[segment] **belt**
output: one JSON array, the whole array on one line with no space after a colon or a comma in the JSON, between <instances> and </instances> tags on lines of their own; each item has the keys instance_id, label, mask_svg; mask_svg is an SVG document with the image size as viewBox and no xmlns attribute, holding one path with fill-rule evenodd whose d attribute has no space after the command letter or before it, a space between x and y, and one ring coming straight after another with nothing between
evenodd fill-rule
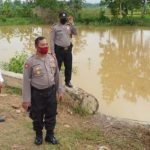
<instances>
[{"instance_id":1,"label":"belt","mask_svg":"<svg viewBox=\"0 0 150 150\"><path fill-rule=\"evenodd\" d=\"M43 89L39 89L32 86L31 85L31 90L35 90L41 92L47 92L51 90L55 87L55 84L51 85L53 86Z\"/></svg>"},{"instance_id":2,"label":"belt","mask_svg":"<svg viewBox=\"0 0 150 150\"><path fill-rule=\"evenodd\" d=\"M69 50L71 45L67 46L69 47L64 47L57 45L55 45L55 46L64 50Z\"/></svg>"}]
</instances>

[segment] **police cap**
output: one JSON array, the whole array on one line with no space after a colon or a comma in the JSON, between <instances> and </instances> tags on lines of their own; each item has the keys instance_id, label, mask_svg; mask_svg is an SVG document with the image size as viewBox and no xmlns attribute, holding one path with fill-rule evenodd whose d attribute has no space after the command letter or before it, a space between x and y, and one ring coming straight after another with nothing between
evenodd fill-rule
<instances>
[{"instance_id":1,"label":"police cap","mask_svg":"<svg viewBox=\"0 0 150 150\"><path fill-rule=\"evenodd\" d=\"M65 12L60 12L59 14L59 18L67 18L67 13Z\"/></svg>"}]
</instances>

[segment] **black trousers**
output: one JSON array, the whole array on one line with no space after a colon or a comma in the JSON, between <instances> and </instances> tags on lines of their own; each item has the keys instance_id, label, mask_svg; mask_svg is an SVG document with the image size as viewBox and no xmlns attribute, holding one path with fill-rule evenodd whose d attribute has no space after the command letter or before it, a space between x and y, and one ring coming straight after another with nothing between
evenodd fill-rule
<instances>
[{"instance_id":1,"label":"black trousers","mask_svg":"<svg viewBox=\"0 0 150 150\"><path fill-rule=\"evenodd\" d=\"M56 122L57 107L56 94L56 88L54 84L51 88L49 88L41 90L37 89L33 87L31 89L31 105L30 116L33 121L33 128L35 131L40 133L41 130L42 132L42 130L45 125L45 129L51 133L52 134L53 134Z\"/></svg>"},{"instance_id":2,"label":"black trousers","mask_svg":"<svg viewBox=\"0 0 150 150\"><path fill-rule=\"evenodd\" d=\"M66 51L63 47L56 45L55 46L55 52L58 64L59 70L61 70L62 62L64 62L65 70L64 75L65 73L65 83L69 83L71 79L72 73L72 49L73 45L71 44Z\"/></svg>"}]
</instances>

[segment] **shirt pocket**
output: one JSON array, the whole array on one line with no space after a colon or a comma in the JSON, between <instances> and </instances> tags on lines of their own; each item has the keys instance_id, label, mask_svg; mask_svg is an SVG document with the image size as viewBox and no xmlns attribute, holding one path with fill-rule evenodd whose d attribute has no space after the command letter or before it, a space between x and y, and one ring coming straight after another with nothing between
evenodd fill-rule
<instances>
[{"instance_id":1,"label":"shirt pocket","mask_svg":"<svg viewBox=\"0 0 150 150\"><path fill-rule=\"evenodd\" d=\"M38 65L33 66L33 76L35 77L39 77L43 76L43 72L42 68L40 64L36 64Z\"/></svg>"},{"instance_id":2,"label":"shirt pocket","mask_svg":"<svg viewBox=\"0 0 150 150\"><path fill-rule=\"evenodd\" d=\"M55 62L51 62L50 60L50 65L51 73L54 75L56 71L56 66Z\"/></svg>"},{"instance_id":3,"label":"shirt pocket","mask_svg":"<svg viewBox=\"0 0 150 150\"><path fill-rule=\"evenodd\" d=\"M63 31L62 30L58 30L56 33L57 38L60 39L63 37Z\"/></svg>"}]
</instances>

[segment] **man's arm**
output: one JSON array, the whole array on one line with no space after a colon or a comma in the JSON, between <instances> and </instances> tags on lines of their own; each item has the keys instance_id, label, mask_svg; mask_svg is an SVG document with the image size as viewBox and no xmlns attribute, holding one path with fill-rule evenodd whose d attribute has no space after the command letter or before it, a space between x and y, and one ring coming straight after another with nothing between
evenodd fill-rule
<instances>
[{"instance_id":1,"label":"man's arm","mask_svg":"<svg viewBox=\"0 0 150 150\"><path fill-rule=\"evenodd\" d=\"M71 16L69 16L68 19L68 23L66 24L70 25L71 33L73 35L77 35L77 30L75 26L73 17Z\"/></svg>"},{"instance_id":2,"label":"man's arm","mask_svg":"<svg viewBox=\"0 0 150 150\"><path fill-rule=\"evenodd\" d=\"M30 64L28 60L24 65L23 74L23 87L22 91L23 95L23 101L22 105L25 110L29 109L28 108L31 104L31 62Z\"/></svg>"},{"instance_id":3,"label":"man's arm","mask_svg":"<svg viewBox=\"0 0 150 150\"><path fill-rule=\"evenodd\" d=\"M62 84L62 81L61 76L59 71L57 61L55 57L56 69L55 76L54 77L55 79L56 89L58 96L59 100L61 100L63 98L64 88Z\"/></svg>"},{"instance_id":4,"label":"man's arm","mask_svg":"<svg viewBox=\"0 0 150 150\"><path fill-rule=\"evenodd\" d=\"M71 34L73 35L77 35L77 30L75 26L76 25L72 25L70 26L71 28Z\"/></svg>"},{"instance_id":5,"label":"man's arm","mask_svg":"<svg viewBox=\"0 0 150 150\"><path fill-rule=\"evenodd\" d=\"M54 47L55 45L54 40L55 42L55 32L54 25L51 29L50 39L50 43L51 53L54 54L55 54Z\"/></svg>"}]
</instances>

